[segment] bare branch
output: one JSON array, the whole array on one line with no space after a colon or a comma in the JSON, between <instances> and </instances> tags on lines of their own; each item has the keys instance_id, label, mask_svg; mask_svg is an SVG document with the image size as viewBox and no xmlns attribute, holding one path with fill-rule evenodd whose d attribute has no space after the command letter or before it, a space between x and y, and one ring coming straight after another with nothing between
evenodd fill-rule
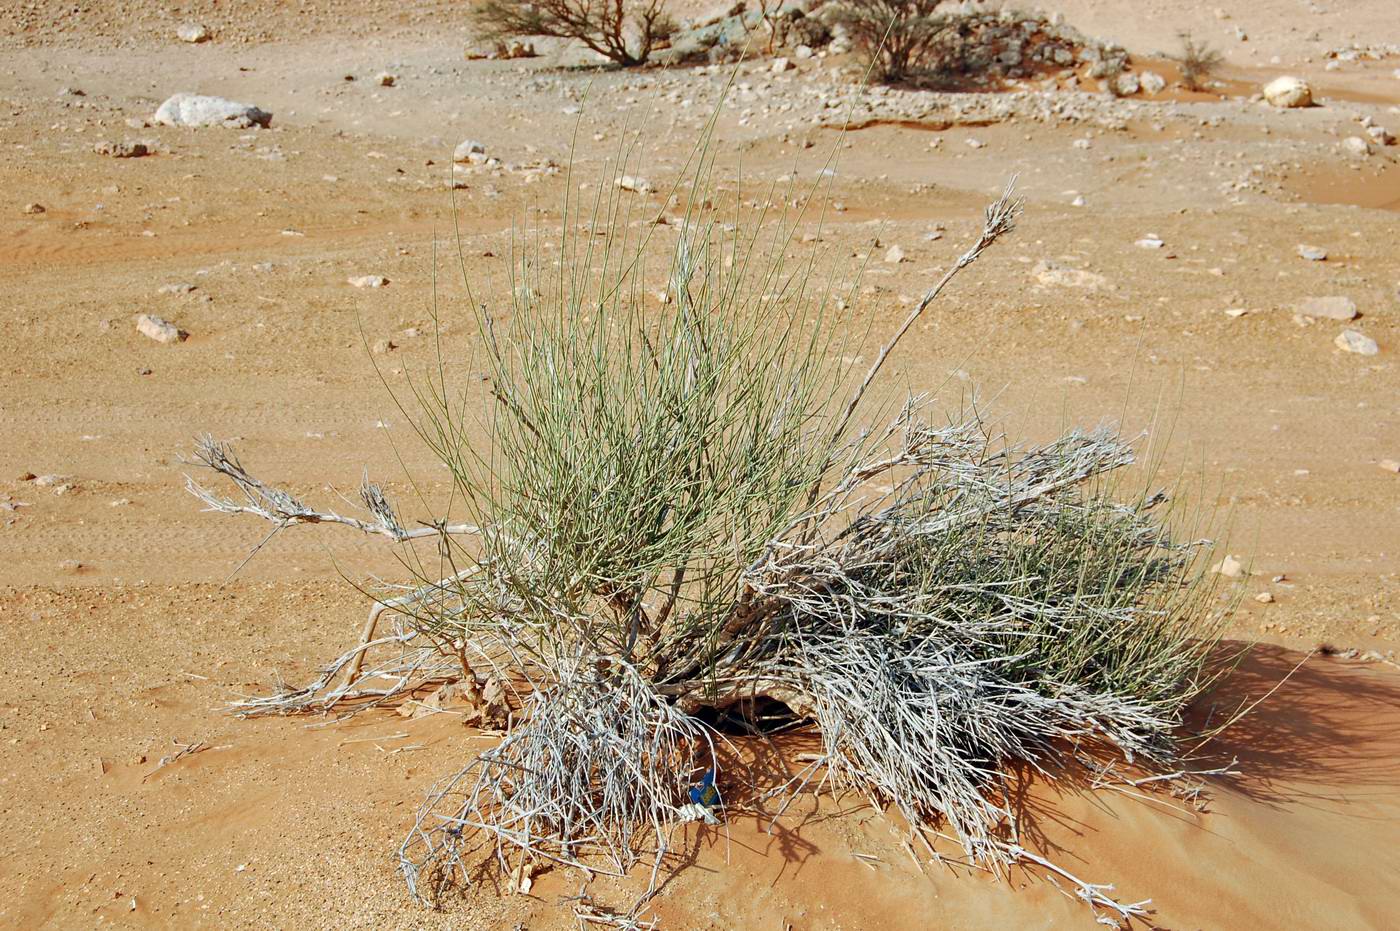
<instances>
[{"instance_id":1,"label":"bare branch","mask_svg":"<svg viewBox=\"0 0 1400 931\"><path fill-rule=\"evenodd\" d=\"M476 525L431 525L411 530L402 526L394 509L379 486L366 481L361 486L360 497L372 517L368 520L345 516L329 511L316 511L287 491L264 483L245 470L231 445L205 435L197 440L194 460L186 463L209 469L231 481L244 497L242 502L220 495L186 475L186 490L205 504L207 510L230 514L249 514L271 522L280 529L298 524L340 524L367 534L383 536L395 542L451 535L470 535L480 532Z\"/></svg>"}]
</instances>

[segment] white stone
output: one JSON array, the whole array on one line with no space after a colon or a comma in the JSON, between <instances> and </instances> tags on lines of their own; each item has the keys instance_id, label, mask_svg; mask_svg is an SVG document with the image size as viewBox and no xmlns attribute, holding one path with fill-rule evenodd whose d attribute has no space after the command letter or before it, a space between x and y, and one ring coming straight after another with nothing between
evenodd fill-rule
<instances>
[{"instance_id":1,"label":"white stone","mask_svg":"<svg viewBox=\"0 0 1400 931\"><path fill-rule=\"evenodd\" d=\"M212 37L208 28L202 24L196 23L186 23L179 26L176 31L176 35L181 41L189 43L202 43L207 41Z\"/></svg>"},{"instance_id":2,"label":"white stone","mask_svg":"<svg viewBox=\"0 0 1400 931\"><path fill-rule=\"evenodd\" d=\"M1309 261L1325 261L1327 257L1327 252L1319 247L1303 244L1297 245L1297 252L1300 257Z\"/></svg>"},{"instance_id":3,"label":"white stone","mask_svg":"<svg viewBox=\"0 0 1400 931\"><path fill-rule=\"evenodd\" d=\"M390 284L389 279L381 275L365 275L347 279L349 284L358 288L381 288Z\"/></svg>"},{"instance_id":4,"label":"white stone","mask_svg":"<svg viewBox=\"0 0 1400 931\"><path fill-rule=\"evenodd\" d=\"M1229 578L1241 578L1246 574L1244 566L1241 560L1232 555L1226 555L1222 561L1214 565L1211 571Z\"/></svg>"},{"instance_id":5,"label":"white stone","mask_svg":"<svg viewBox=\"0 0 1400 931\"><path fill-rule=\"evenodd\" d=\"M1142 88L1141 80L1139 76L1131 72L1127 72L1119 75L1115 81L1115 89L1118 94L1122 96L1131 96L1137 94Z\"/></svg>"},{"instance_id":6,"label":"white stone","mask_svg":"<svg viewBox=\"0 0 1400 931\"><path fill-rule=\"evenodd\" d=\"M905 254L902 248L898 245L892 245L885 254L884 261L890 264L897 264L905 261Z\"/></svg>"},{"instance_id":7,"label":"white stone","mask_svg":"<svg viewBox=\"0 0 1400 931\"><path fill-rule=\"evenodd\" d=\"M484 144L476 140L467 139L456 145L453 155L454 162L461 163L485 161L486 155L486 148Z\"/></svg>"},{"instance_id":8,"label":"white stone","mask_svg":"<svg viewBox=\"0 0 1400 931\"><path fill-rule=\"evenodd\" d=\"M1352 136L1342 140L1342 147L1344 152L1351 157L1363 158L1371 154L1370 144L1363 138L1356 136Z\"/></svg>"},{"instance_id":9,"label":"white stone","mask_svg":"<svg viewBox=\"0 0 1400 931\"><path fill-rule=\"evenodd\" d=\"M1358 315L1357 305L1350 298L1343 296L1308 297L1295 307L1299 313L1316 318L1321 318L1345 322L1355 319Z\"/></svg>"},{"instance_id":10,"label":"white stone","mask_svg":"<svg viewBox=\"0 0 1400 931\"><path fill-rule=\"evenodd\" d=\"M177 93L160 105L153 118L153 122L160 125L193 127L220 126L238 128L267 127L273 115L253 105L240 103L219 97L184 93Z\"/></svg>"},{"instance_id":11,"label":"white stone","mask_svg":"<svg viewBox=\"0 0 1400 931\"><path fill-rule=\"evenodd\" d=\"M1333 340L1336 346L1346 352L1369 356L1377 355L1379 351L1377 343L1369 337L1353 329L1345 329Z\"/></svg>"},{"instance_id":12,"label":"white stone","mask_svg":"<svg viewBox=\"0 0 1400 931\"><path fill-rule=\"evenodd\" d=\"M151 154L147 145L139 142L134 142L102 140L96 143L93 150L97 154L115 158L132 158L141 157Z\"/></svg>"},{"instance_id":13,"label":"white stone","mask_svg":"<svg viewBox=\"0 0 1400 931\"><path fill-rule=\"evenodd\" d=\"M644 178L627 175L623 175L616 180L616 185L623 190L633 192L646 194L655 192L656 188L650 181Z\"/></svg>"},{"instance_id":14,"label":"white stone","mask_svg":"<svg viewBox=\"0 0 1400 931\"><path fill-rule=\"evenodd\" d=\"M148 314L142 314L137 317L136 325L139 332L155 341L165 344L178 343L184 338L184 334L173 324L157 316Z\"/></svg>"},{"instance_id":15,"label":"white stone","mask_svg":"<svg viewBox=\"0 0 1400 931\"><path fill-rule=\"evenodd\" d=\"M1264 98L1273 106L1281 108L1289 108L1306 107L1312 105L1312 92L1310 86L1300 78L1289 76L1281 76L1268 83L1263 89Z\"/></svg>"},{"instance_id":16,"label":"white stone","mask_svg":"<svg viewBox=\"0 0 1400 931\"><path fill-rule=\"evenodd\" d=\"M1149 234L1145 237L1134 242L1137 247L1148 249L1159 249L1164 246L1164 242L1155 234Z\"/></svg>"},{"instance_id":17,"label":"white stone","mask_svg":"<svg viewBox=\"0 0 1400 931\"><path fill-rule=\"evenodd\" d=\"M1048 260L1042 260L1033 268L1032 273L1040 284L1051 286L1081 288L1097 290L1108 286L1107 278L1095 273L1062 265Z\"/></svg>"},{"instance_id":18,"label":"white stone","mask_svg":"<svg viewBox=\"0 0 1400 931\"><path fill-rule=\"evenodd\" d=\"M1143 92L1150 95L1154 95L1159 93L1165 89L1167 84L1166 79L1161 75L1155 72L1148 71L1141 74L1139 80Z\"/></svg>"},{"instance_id":19,"label":"white stone","mask_svg":"<svg viewBox=\"0 0 1400 931\"><path fill-rule=\"evenodd\" d=\"M774 73L783 73L795 67L791 61L785 57L778 57L772 62L771 69Z\"/></svg>"},{"instance_id":20,"label":"white stone","mask_svg":"<svg viewBox=\"0 0 1400 931\"><path fill-rule=\"evenodd\" d=\"M804 45L799 45L794 50L794 56L800 60L806 60L812 58L814 54L813 50L810 46Z\"/></svg>"}]
</instances>

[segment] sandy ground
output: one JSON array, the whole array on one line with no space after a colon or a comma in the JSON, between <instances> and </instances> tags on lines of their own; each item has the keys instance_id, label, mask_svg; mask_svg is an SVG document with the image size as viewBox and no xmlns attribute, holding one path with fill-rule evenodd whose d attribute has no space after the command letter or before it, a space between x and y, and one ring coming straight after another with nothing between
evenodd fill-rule
<instances>
[{"instance_id":1,"label":"sandy ground","mask_svg":"<svg viewBox=\"0 0 1400 931\"><path fill-rule=\"evenodd\" d=\"M589 179L630 140L648 178L673 181L726 75L693 71L620 74L558 68L556 60L466 62L455 4L319 4L292 15L280 4L183 4L181 15L147 4L32 4L0 9L0 339L0 506L0 880L0 926L302 927L569 926L555 899L578 891L569 877L545 875L531 896L477 895L438 915L410 905L390 859L426 786L457 765L472 743L454 723L371 714L332 728L294 720L236 721L219 710L229 697L303 679L353 637L365 604L340 577L395 576L392 553L346 533L285 532L226 583L264 528L202 513L183 492L179 456L202 431L235 440L257 470L319 500L356 485L364 468L410 502L409 474L433 503L447 488L387 392L427 363L433 295L446 315L445 342L464 383L472 374L460 276L446 266L456 220L465 264L480 286L504 286L511 222L558 202L565 176L532 169L547 160L565 164L582 107L576 174ZM1315 657L1215 749L1241 761L1240 775L1212 781L1204 814L1170 799L1089 793L1043 798L1042 843L1077 874L1155 903L1164 928L1387 928L1400 901L1400 673L1392 663L1400 638L1400 476L1380 466L1400 454L1400 148L1350 160L1338 146L1368 116L1400 135L1400 57L1325 70L1327 49L1400 41L1400 16L1388 0L1335 4L1232 0L1178 16L1174 4L1058 3L1071 23L1147 56L1168 49L1183 22L1227 51L1226 86L1249 92L1281 71L1313 79L1324 106L1287 113L1208 96L1131 113L1115 125L1015 117L982 125L885 121L843 136L796 119L804 89L843 86L829 61L778 78L747 68L717 134L750 185L814 176L837 146L831 212L811 249L849 266L873 248L858 317L879 334L970 238L986 199L1017 172L1029 205L1020 230L965 274L896 355L896 380L956 397L978 385L1012 431L1032 435L1112 416L1172 438L1166 469L1206 476L1202 499L1231 516L1230 550L1252 566L1231 636L1263 644L1215 702L1221 709L1262 694L1319 643L1375 660ZM1088 911L1038 874L1000 883L912 859L891 823L850 799L803 803L773 829L741 818L724 833L692 835L693 867L676 875L658 911L671 928L1091 927ZM225 94L274 112L273 130L129 128L175 90ZM519 169L480 173L449 195L451 147L470 137ZM1294 319L1300 299L1347 295L1362 312L1352 324ZM185 343L161 346L134 331L136 313L158 313L190 332ZM1034 271L1043 260L1102 276L1090 289L1042 283ZM116 161L92 153L98 139L149 139L157 155ZM187 16L210 22L218 41L187 47L169 34ZM1347 325L1377 340L1377 356L1343 354L1332 340ZM177 741L211 748L155 771ZM347 277L384 274L388 288L355 290ZM1327 250L1325 263L1298 258L1303 242ZM391 89L370 80L385 68L400 76ZM1151 232L1166 242L1158 251L1133 245ZM907 261L879 260L896 243Z\"/></svg>"}]
</instances>

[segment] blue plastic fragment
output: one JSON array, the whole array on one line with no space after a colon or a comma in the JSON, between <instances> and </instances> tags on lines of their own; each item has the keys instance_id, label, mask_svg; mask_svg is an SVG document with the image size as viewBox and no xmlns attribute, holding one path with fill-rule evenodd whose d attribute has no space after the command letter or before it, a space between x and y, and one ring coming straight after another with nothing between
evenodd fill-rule
<instances>
[{"instance_id":1,"label":"blue plastic fragment","mask_svg":"<svg viewBox=\"0 0 1400 931\"><path fill-rule=\"evenodd\" d=\"M691 802L702 805L708 808L717 804L720 798L719 791L714 785L715 773L712 769L706 771L702 778L701 785L692 787L689 794Z\"/></svg>"}]
</instances>

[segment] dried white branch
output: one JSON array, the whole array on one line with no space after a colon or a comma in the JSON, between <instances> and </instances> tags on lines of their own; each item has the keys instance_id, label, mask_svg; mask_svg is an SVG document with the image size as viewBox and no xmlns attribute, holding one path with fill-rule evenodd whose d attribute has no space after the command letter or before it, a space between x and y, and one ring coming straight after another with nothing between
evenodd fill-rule
<instances>
[{"instance_id":1,"label":"dried white branch","mask_svg":"<svg viewBox=\"0 0 1400 931\"><path fill-rule=\"evenodd\" d=\"M1033 863L1057 875L1073 884L1076 896L1094 908L1103 908L1116 913L1121 920L1146 917L1149 913L1146 906L1152 903L1150 899L1134 903L1121 903L1106 894L1114 890L1114 885L1087 883L1052 862L1017 845L1008 845L1005 849L1008 856L1014 861L1024 861Z\"/></svg>"},{"instance_id":2,"label":"dried white branch","mask_svg":"<svg viewBox=\"0 0 1400 931\"><path fill-rule=\"evenodd\" d=\"M249 514L271 522L279 529L298 524L340 524L367 534L383 536L395 542L449 535L466 535L479 533L479 527L467 524L433 524L410 530L402 525L394 509L378 485L365 481L359 490L362 501L372 518L368 520L313 509L286 490L265 483L250 474L240 463L232 446L206 435L197 439L194 459L190 464L209 469L231 481L243 495L243 502L222 496L186 475L186 490L206 504L206 510L229 514Z\"/></svg>"},{"instance_id":3,"label":"dried white branch","mask_svg":"<svg viewBox=\"0 0 1400 931\"><path fill-rule=\"evenodd\" d=\"M843 435L862 399L890 354L917 320L938 297L959 271L970 265L1001 236L1012 231L1023 206L1021 200L1014 196L1017 179L1014 175L998 199L986 208L983 229L977 241L959 257L938 282L925 293L890 339L885 343L836 424L833 435L837 437Z\"/></svg>"}]
</instances>

